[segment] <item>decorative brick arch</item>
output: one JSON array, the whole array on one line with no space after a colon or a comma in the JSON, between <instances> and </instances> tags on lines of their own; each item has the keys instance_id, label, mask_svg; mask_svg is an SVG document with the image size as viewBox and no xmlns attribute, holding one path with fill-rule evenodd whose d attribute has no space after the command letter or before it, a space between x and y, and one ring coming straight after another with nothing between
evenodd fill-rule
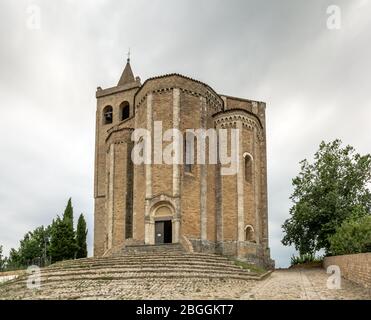
<instances>
[{"instance_id":1,"label":"decorative brick arch","mask_svg":"<svg viewBox=\"0 0 371 320\"><path fill-rule=\"evenodd\" d=\"M179 243L180 225L180 220L177 214L176 207L176 202L174 198L165 194L161 194L156 196L149 201L149 214L145 221L146 228L145 229L145 244L154 244L155 234L155 224L156 220L171 220L172 224L172 243Z\"/></svg>"},{"instance_id":2,"label":"decorative brick arch","mask_svg":"<svg viewBox=\"0 0 371 320\"><path fill-rule=\"evenodd\" d=\"M175 211L173 206L170 202L166 201L160 201L153 205L151 209L150 214L151 219L156 220L156 218L166 218L173 219L174 217L174 213Z\"/></svg>"}]
</instances>

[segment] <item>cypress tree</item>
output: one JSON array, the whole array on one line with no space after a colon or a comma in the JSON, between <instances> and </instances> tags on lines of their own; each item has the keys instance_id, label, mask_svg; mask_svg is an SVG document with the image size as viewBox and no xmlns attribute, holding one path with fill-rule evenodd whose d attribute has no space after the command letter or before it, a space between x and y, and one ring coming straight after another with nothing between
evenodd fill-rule
<instances>
[{"instance_id":1,"label":"cypress tree","mask_svg":"<svg viewBox=\"0 0 371 320\"><path fill-rule=\"evenodd\" d=\"M69 198L68 202L63 215L63 220L68 224L69 224L73 231L73 213L72 200L73 199Z\"/></svg>"},{"instance_id":2,"label":"cypress tree","mask_svg":"<svg viewBox=\"0 0 371 320\"><path fill-rule=\"evenodd\" d=\"M75 257L75 253L77 248L73 230L71 229L69 223L58 217L55 220L51 229L51 238L49 250L52 261L53 262L70 259L72 259Z\"/></svg>"},{"instance_id":3,"label":"cypress tree","mask_svg":"<svg viewBox=\"0 0 371 320\"><path fill-rule=\"evenodd\" d=\"M84 217L82 213L79 217L77 226L76 235L77 251L76 258L83 258L87 257L87 236L88 230L87 232L86 222Z\"/></svg>"},{"instance_id":4,"label":"cypress tree","mask_svg":"<svg viewBox=\"0 0 371 320\"><path fill-rule=\"evenodd\" d=\"M73 249L73 246L68 247L71 248L68 250L72 250L74 251L68 253L68 257L71 257L68 259L75 258L76 250L76 242L74 226L74 216L72 203L72 199L70 197L69 199L63 215L63 219L62 219L68 229L67 234L64 236L67 237L67 241L70 243L74 243L75 245L75 249Z\"/></svg>"}]
</instances>

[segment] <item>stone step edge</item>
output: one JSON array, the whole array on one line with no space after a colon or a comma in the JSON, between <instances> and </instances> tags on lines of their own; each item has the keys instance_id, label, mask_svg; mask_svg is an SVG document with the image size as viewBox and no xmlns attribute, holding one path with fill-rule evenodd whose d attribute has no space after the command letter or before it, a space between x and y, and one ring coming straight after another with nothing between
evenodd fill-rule
<instances>
[{"instance_id":1,"label":"stone step edge","mask_svg":"<svg viewBox=\"0 0 371 320\"><path fill-rule=\"evenodd\" d=\"M81 279L98 278L102 276L111 277L120 277L124 278L129 277L132 275L137 275L145 279L149 275L158 274L162 275L163 274L203 274L201 275L218 274L224 276L224 277L233 275L246 276L257 276L256 274L237 270L232 271L228 270L224 271L219 270L215 271L211 270L186 270L178 271L170 269L161 269L163 270L151 269L153 270L133 271L122 272L118 271L114 271L103 273L98 274L93 272L89 273L71 273L57 274L41 275L40 279L45 281L49 281L49 279L56 278L65 279L77 277Z\"/></svg>"},{"instance_id":2,"label":"stone step edge","mask_svg":"<svg viewBox=\"0 0 371 320\"><path fill-rule=\"evenodd\" d=\"M81 281L82 280L89 281L87 280L96 281L116 281L123 280L140 279L144 280L151 279L156 279L161 278L165 280L168 279L175 279L179 278L186 279L226 279L249 280L260 280L261 277L250 275L245 275L233 274L229 275L221 274L201 274L197 275L193 274L192 275L186 274L176 273L178 274L158 275L154 274L146 275L144 278L143 275L130 275L117 277L109 276L104 276L85 278L80 277L76 278L74 277L68 278L64 278L63 280L67 282ZM62 279L59 278L57 279L49 279L44 282L43 286L50 285L57 283L60 283ZM25 281L20 281L16 283L16 287L21 286L26 289L25 285ZM63 287L66 288L66 282ZM14 286L12 289L15 290Z\"/></svg>"},{"instance_id":3,"label":"stone step edge","mask_svg":"<svg viewBox=\"0 0 371 320\"><path fill-rule=\"evenodd\" d=\"M188 259L178 260L165 260L157 259L159 260L139 261L126 261L111 263L99 263L71 264L67 265L51 266L40 269L42 270L46 269L50 270L63 269L69 269L78 267L85 268L101 266L101 267L110 266L120 266L139 265L137 266L144 265L164 264L171 265L175 264L179 265L186 264L192 265L193 264L216 265L218 264L221 265L236 265L232 262L226 261L219 261L207 260L209 261L201 260L193 260L191 263Z\"/></svg>"},{"instance_id":4,"label":"stone step edge","mask_svg":"<svg viewBox=\"0 0 371 320\"><path fill-rule=\"evenodd\" d=\"M61 269L66 269L80 267L85 268L101 266L118 266L140 265L163 264L170 264L168 265L177 264L193 264L216 265L236 265L231 261L221 261L209 260L193 259L195 260L183 259L178 260L170 259L157 259L155 260L145 260L121 261L113 263L108 262L86 263L77 263L71 264L50 266L44 269L52 270Z\"/></svg>"},{"instance_id":5,"label":"stone step edge","mask_svg":"<svg viewBox=\"0 0 371 320\"><path fill-rule=\"evenodd\" d=\"M163 278L164 280L169 279L179 278L184 279L222 279L243 280L250 281L248 280L260 281L268 277L274 270L270 270L265 273L259 276L245 275L227 275L229 276L215 274L211 275L189 275L185 274L165 275L148 275L144 277L135 275L136 276L120 277L106 277L102 276L97 278L84 278L83 280L88 281L107 281L130 280L143 279L141 280L150 279L154 279ZM24 286L25 279L18 279L12 284L14 284L12 292L16 289L25 289ZM60 283L60 279L53 279L45 282L44 286L51 286L56 283ZM63 279L68 282L81 281L82 279L80 278L74 278L70 279ZM4 287L10 286L8 281ZM63 287L66 288L66 284L63 284ZM23 288L16 288L20 286Z\"/></svg>"},{"instance_id":6,"label":"stone step edge","mask_svg":"<svg viewBox=\"0 0 371 320\"><path fill-rule=\"evenodd\" d=\"M229 272L236 273L244 273L252 275L257 275L257 273L238 268L222 268L224 267L216 268L205 268L201 267L197 268L192 267L179 269L175 268L164 268L147 267L143 268L128 268L124 269L116 268L107 269L100 274L108 273L106 274L113 273L127 273L136 272L140 273L151 272L176 271L180 272L185 271L206 272L210 273L211 272L227 272L229 275ZM96 274L99 269L92 269L94 270L89 269L87 270L81 269L70 272L45 272L41 274L41 277L54 276L77 275L92 274Z\"/></svg>"},{"instance_id":7,"label":"stone step edge","mask_svg":"<svg viewBox=\"0 0 371 320\"><path fill-rule=\"evenodd\" d=\"M112 277L125 279L134 275L140 278L144 279L150 276L160 273L159 277L163 276L165 278L170 274L201 274L206 276L211 274L212 275L216 274L220 277L241 276L246 276L259 277L254 273L244 272L243 269L239 270L228 271L220 272L212 272L212 270L204 269L206 270L193 270L181 271L172 269L162 270L154 269L152 270L148 270L127 272L111 271L112 272L98 274L94 272L88 273L71 273L53 274L45 275L41 274L40 280L47 282L54 278L57 278L61 280L72 279L96 279L102 277L108 278ZM17 279L13 284L26 282L27 277L23 278L24 277ZM168 275L164 275L165 272Z\"/></svg>"},{"instance_id":8,"label":"stone step edge","mask_svg":"<svg viewBox=\"0 0 371 320\"><path fill-rule=\"evenodd\" d=\"M59 264L71 262L95 261L116 260L123 260L127 258L131 258L135 259L140 258L159 258L168 257L166 258L172 257L176 258L178 257L191 258L200 257L225 260L230 260L226 257L217 255L200 253L184 253L178 254L170 253L168 254L160 254L162 255L156 254L138 254L122 255L111 257L97 257L85 258L73 260L67 260L55 262L54 264Z\"/></svg>"},{"instance_id":9,"label":"stone step edge","mask_svg":"<svg viewBox=\"0 0 371 320\"><path fill-rule=\"evenodd\" d=\"M185 267L192 268L211 268L209 269L218 268L224 268L238 270L243 268L233 264L204 263L189 263L185 262L183 263L178 263L166 264L162 263L144 264L132 263L134 264L112 265L102 265L80 266L73 266L61 268L48 268L41 271L42 273L57 272L64 271L68 272L77 270L86 271L91 270L112 269L120 269L124 270L129 269L136 269L151 268L160 267L158 268L171 267L178 268L180 269Z\"/></svg>"},{"instance_id":10,"label":"stone step edge","mask_svg":"<svg viewBox=\"0 0 371 320\"><path fill-rule=\"evenodd\" d=\"M76 264L85 264L105 262L113 263L114 262L140 261L154 261L158 260L162 261L167 260L185 260L189 261L190 259L194 260L205 261L220 261L227 262L232 261L226 258L218 258L208 257L194 256L190 257L180 256L175 256L170 257L134 257L136 258L131 257L126 259L120 258L114 259L110 259L106 258L106 260L73 260L61 262L54 263L49 267L56 266L62 266Z\"/></svg>"}]
</instances>

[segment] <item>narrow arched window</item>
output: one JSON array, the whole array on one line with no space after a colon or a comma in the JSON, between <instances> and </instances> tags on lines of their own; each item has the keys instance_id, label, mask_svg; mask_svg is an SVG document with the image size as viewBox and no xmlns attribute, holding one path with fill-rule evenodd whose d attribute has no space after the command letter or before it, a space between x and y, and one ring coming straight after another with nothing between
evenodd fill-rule
<instances>
[{"instance_id":1,"label":"narrow arched window","mask_svg":"<svg viewBox=\"0 0 371 320\"><path fill-rule=\"evenodd\" d=\"M245 181L248 183L252 183L253 166L252 165L252 157L248 154L246 154L244 158L244 173Z\"/></svg>"},{"instance_id":2,"label":"narrow arched window","mask_svg":"<svg viewBox=\"0 0 371 320\"><path fill-rule=\"evenodd\" d=\"M106 106L103 111L103 124L111 124L113 120L113 110L112 106Z\"/></svg>"},{"instance_id":3,"label":"narrow arched window","mask_svg":"<svg viewBox=\"0 0 371 320\"><path fill-rule=\"evenodd\" d=\"M192 171L193 157L193 152L194 136L191 134L185 134L184 138L183 147L184 167L184 171L188 173L191 173Z\"/></svg>"},{"instance_id":4,"label":"narrow arched window","mask_svg":"<svg viewBox=\"0 0 371 320\"><path fill-rule=\"evenodd\" d=\"M129 102L125 101L121 103L120 108L120 120L122 121L128 119L130 116L130 107Z\"/></svg>"},{"instance_id":5,"label":"narrow arched window","mask_svg":"<svg viewBox=\"0 0 371 320\"><path fill-rule=\"evenodd\" d=\"M255 242L255 236L253 227L251 225L247 225L245 228L245 241L251 242Z\"/></svg>"}]
</instances>

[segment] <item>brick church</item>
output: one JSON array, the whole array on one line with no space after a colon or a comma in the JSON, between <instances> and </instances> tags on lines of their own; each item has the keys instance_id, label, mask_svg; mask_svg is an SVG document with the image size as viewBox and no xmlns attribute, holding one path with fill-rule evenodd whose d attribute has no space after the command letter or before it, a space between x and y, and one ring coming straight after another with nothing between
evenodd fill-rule
<instances>
[{"instance_id":1,"label":"brick church","mask_svg":"<svg viewBox=\"0 0 371 320\"><path fill-rule=\"evenodd\" d=\"M97 92L94 198L95 202L94 237L94 256L109 256L137 248L149 248L174 244L189 252L215 253L262 265L271 265L268 243L267 183L265 104L261 102L218 94L207 84L179 74L168 74L147 79L142 85L140 78L133 75L129 58L117 86L105 89L98 87ZM200 164L195 161L185 161L181 163L133 163L132 154L135 143L133 135L137 128L144 129L151 134L159 120L162 124L162 130L175 129L184 134L189 129L212 129L217 132L222 129L239 129L239 139L237 143L239 168L235 174L222 175L223 166L220 162ZM152 145L150 156L154 157L157 149ZM163 141L163 148L171 142ZM190 154L196 158L198 150ZM206 153L211 148L206 144ZM184 155L190 151L184 148Z\"/></svg>"}]
</instances>

